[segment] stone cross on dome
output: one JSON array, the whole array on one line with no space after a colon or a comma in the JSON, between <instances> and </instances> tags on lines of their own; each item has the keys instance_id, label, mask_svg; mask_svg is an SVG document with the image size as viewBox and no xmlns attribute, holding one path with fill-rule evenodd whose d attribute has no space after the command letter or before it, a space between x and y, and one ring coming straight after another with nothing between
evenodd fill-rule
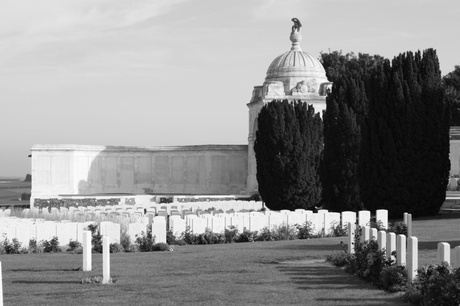
<instances>
[{"instance_id":1,"label":"stone cross on dome","mask_svg":"<svg viewBox=\"0 0 460 306\"><path fill-rule=\"evenodd\" d=\"M302 40L301 31L302 24L301 23L297 18L294 18L290 19L294 22L294 26L293 24L291 34L290 36L290 39L292 43L291 51L301 51L300 42Z\"/></svg>"}]
</instances>

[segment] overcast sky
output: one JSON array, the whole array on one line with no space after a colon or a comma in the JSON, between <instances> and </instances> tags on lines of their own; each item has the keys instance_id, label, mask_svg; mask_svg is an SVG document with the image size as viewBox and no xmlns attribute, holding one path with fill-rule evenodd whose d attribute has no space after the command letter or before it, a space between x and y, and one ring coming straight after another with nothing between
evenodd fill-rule
<instances>
[{"instance_id":1,"label":"overcast sky","mask_svg":"<svg viewBox=\"0 0 460 306\"><path fill-rule=\"evenodd\" d=\"M247 144L248 129L248 103L254 86L262 84L269 64L277 56L290 49L291 18L296 17L302 21L302 49L317 58L321 51L338 50L377 54L391 58L402 52L421 50L432 47L437 50L443 75L453 70L455 65L460 65L460 0L277 0L66 0L1 0L0 8L0 176L24 176L31 171L28 155L33 144L67 144L136 145Z\"/></svg>"}]
</instances>

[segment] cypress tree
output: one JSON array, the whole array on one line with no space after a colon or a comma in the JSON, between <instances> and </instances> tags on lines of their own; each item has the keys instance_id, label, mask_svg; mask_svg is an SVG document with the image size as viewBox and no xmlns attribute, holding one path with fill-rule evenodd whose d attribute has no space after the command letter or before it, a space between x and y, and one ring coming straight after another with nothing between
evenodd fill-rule
<instances>
[{"instance_id":1,"label":"cypress tree","mask_svg":"<svg viewBox=\"0 0 460 306\"><path fill-rule=\"evenodd\" d=\"M358 175L358 169L360 152L361 136L360 128L355 114L352 108L347 105L356 104L365 100L364 92L356 83L363 83L357 78L353 78L350 73L342 76L334 85L333 91L326 99L327 107L324 116L324 146L323 157L321 165L322 199L323 206L329 210L340 211L350 210L355 211L363 208L360 198Z\"/></svg>"},{"instance_id":2,"label":"cypress tree","mask_svg":"<svg viewBox=\"0 0 460 306\"><path fill-rule=\"evenodd\" d=\"M450 105L451 119L451 126L460 126L460 66L455 66L454 70L443 77L443 84L445 95L445 104Z\"/></svg>"},{"instance_id":3,"label":"cypress tree","mask_svg":"<svg viewBox=\"0 0 460 306\"><path fill-rule=\"evenodd\" d=\"M314 108L301 102L290 103L286 100L267 103L261 110L258 116L258 126L254 148L257 165L257 177L259 188L259 192L267 207L274 210L286 209L307 208L317 205L320 199L320 187L318 171L318 165L323 143L322 132L322 122L318 114L314 114Z\"/></svg>"},{"instance_id":4,"label":"cypress tree","mask_svg":"<svg viewBox=\"0 0 460 306\"><path fill-rule=\"evenodd\" d=\"M436 214L444 201L449 169L449 112L444 102L438 61L434 50L430 49L421 54L408 52L393 59L391 66L387 60L373 72L372 78L368 84L367 92L369 100L369 110L363 135L360 175L361 196L366 208L372 210L380 208L388 209L391 215L399 216L406 211L418 216Z\"/></svg>"}]
</instances>

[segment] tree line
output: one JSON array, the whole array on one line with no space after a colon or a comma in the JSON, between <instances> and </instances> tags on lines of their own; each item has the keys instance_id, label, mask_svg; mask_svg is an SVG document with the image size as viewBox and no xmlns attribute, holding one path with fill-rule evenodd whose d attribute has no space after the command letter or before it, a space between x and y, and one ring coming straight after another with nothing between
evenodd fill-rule
<instances>
[{"instance_id":1,"label":"tree line","mask_svg":"<svg viewBox=\"0 0 460 306\"><path fill-rule=\"evenodd\" d=\"M333 82L333 89L326 99L326 110L321 119L311 106L299 101L274 101L266 104L259 114L254 148L257 162L257 177L260 195L269 209L282 209L311 208L321 206L332 211L389 209L390 215L399 216L404 212L409 212L416 216L432 215L437 213L444 202L450 167L449 152L449 132L450 122L460 126L460 66L456 66L454 71L442 78L435 49L429 49L422 52L408 52L398 55L392 61L378 55L343 53L337 51L321 54L321 60L329 80Z\"/></svg>"}]
</instances>

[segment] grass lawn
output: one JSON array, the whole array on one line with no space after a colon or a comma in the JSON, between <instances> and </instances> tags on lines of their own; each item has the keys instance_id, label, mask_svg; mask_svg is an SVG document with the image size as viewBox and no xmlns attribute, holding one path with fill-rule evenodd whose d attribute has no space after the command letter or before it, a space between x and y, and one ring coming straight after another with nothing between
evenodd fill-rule
<instances>
[{"instance_id":1,"label":"grass lawn","mask_svg":"<svg viewBox=\"0 0 460 306\"><path fill-rule=\"evenodd\" d=\"M53 254L0 255L3 268L3 288L5 305L190 305L395 305L405 305L397 295L384 292L333 266L323 262L326 255L343 250L339 244L346 241L346 237L305 240L227 244L223 245L201 245L177 247L175 252L127 253L111 254L111 274L116 283L109 285L80 285L81 278L102 274L102 254L93 254L93 272L72 271L82 265L82 255L61 253ZM460 245L459 216L441 216L433 219L419 219L413 221L413 232L419 239L419 266L435 262L437 241L449 241L452 247Z\"/></svg>"},{"instance_id":2,"label":"grass lawn","mask_svg":"<svg viewBox=\"0 0 460 306\"><path fill-rule=\"evenodd\" d=\"M201 245L177 247L175 252L127 253L111 254L111 274L116 283L111 285L79 285L82 278L93 275L102 275L102 254L93 254L93 272L72 271L73 268L81 266L82 255L74 254L50 254L2 255L4 295L5 305L182 305L284 305L288 304L311 305L402 305L397 296L388 294L367 284L337 268L318 260L323 260L326 254L340 250L340 238L326 238L322 239L231 244L223 245Z\"/></svg>"}]
</instances>

